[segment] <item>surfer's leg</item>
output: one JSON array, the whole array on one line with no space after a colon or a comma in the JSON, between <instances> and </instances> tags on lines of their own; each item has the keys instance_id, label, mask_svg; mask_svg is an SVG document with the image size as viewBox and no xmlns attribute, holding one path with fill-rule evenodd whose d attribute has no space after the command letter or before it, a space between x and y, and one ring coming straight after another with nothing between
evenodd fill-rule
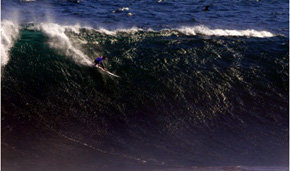
<instances>
[{"instance_id":1,"label":"surfer's leg","mask_svg":"<svg viewBox=\"0 0 290 171\"><path fill-rule=\"evenodd\" d=\"M105 67L104 67L103 63L98 64L105 70Z\"/></svg>"}]
</instances>

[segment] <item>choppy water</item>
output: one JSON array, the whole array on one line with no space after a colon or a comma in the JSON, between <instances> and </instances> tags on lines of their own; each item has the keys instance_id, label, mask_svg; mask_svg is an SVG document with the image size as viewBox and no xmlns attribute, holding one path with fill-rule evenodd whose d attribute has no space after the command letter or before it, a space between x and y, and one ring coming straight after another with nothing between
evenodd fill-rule
<instances>
[{"instance_id":1,"label":"choppy water","mask_svg":"<svg viewBox=\"0 0 290 171\"><path fill-rule=\"evenodd\" d=\"M266 166L288 166L288 160L289 65L288 10L288 1L224 1L217 3L210 1L88 1L84 0L77 3L66 1L38 1L33 2L13 1L2 1L2 41L1 45L2 85L2 160L4 169L57 170L69 169L74 170L145 170L170 168L193 169L197 166L234 166L243 165ZM107 69L122 78L114 78L92 67L92 62L97 55L107 56L109 60L106 64ZM203 11L204 6L210 4L209 11ZM239 166L232 169L240 170Z\"/></svg>"}]
</instances>

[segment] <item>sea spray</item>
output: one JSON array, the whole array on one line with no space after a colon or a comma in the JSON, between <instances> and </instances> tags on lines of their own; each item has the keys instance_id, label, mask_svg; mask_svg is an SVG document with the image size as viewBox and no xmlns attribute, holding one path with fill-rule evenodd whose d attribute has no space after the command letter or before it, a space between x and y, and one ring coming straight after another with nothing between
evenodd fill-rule
<instances>
[{"instance_id":1,"label":"sea spray","mask_svg":"<svg viewBox=\"0 0 290 171\"><path fill-rule=\"evenodd\" d=\"M14 22L7 20L3 20L1 26L1 66L5 66L8 63L9 59L9 51L12 47L15 41L18 37L19 31L19 26Z\"/></svg>"},{"instance_id":2,"label":"sea spray","mask_svg":"<svg viewBox=\"0 0 290 171\"><path fill-rule=\"evenodd\" d=\"M66 35L66 31L70 31L76 33L78 33L79 27L77 26L62 26L57 24L51 23L44 23L36 26L35 28L41 31L49 37L49 45L54 48L59 49L64 51L66 55L73 57L74 60L79 63L86 65L91 65L92 63L88 56L85 54L73 44L69 37Z\"/></svg>"}]
</instances>

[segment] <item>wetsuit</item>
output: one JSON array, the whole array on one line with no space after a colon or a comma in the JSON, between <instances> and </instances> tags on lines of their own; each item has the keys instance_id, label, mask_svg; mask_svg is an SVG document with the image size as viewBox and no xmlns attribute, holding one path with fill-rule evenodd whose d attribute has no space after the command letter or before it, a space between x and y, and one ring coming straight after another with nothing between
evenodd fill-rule
<instances>
[{"instance_id":1,"label":"wetsuit","mask_svg":"<svg viewBox=\"0 0 290 171\"><path fill-rule=\"evenodd\" d=\"M105 58L101 57L97 57L94 62L95 64L100 66L104 69L105 69L104 64L103 66L102 60Z\"/></svg>"}]
</instances>

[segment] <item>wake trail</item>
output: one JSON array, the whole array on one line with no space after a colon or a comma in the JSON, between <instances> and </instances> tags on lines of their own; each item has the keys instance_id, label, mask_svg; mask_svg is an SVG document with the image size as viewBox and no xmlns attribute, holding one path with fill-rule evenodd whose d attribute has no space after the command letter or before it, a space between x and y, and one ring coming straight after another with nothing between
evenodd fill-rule
<instances>
[{"instance_id":1,"label":"wake trail","mask_svg":"<svg viewBox=\"0 0 290 171\"><path fill-rule=\"evenodd\" d=\"M53 128L47 123L42 115L38 114L38 116L46 128L47 128L59 136L62 137L67 140L75 143L93 150L104 154L120 157L131 160L139 162L143 164L149 163L154 163L155 165L164 166L165 164L165 162L158 161L154 159L154 160L151 159L147 160L137 157L125 154L120 153L112 152L107 151L84 142L71 137L64 134L58 131Z\"/></svg>"}]
</instances>

